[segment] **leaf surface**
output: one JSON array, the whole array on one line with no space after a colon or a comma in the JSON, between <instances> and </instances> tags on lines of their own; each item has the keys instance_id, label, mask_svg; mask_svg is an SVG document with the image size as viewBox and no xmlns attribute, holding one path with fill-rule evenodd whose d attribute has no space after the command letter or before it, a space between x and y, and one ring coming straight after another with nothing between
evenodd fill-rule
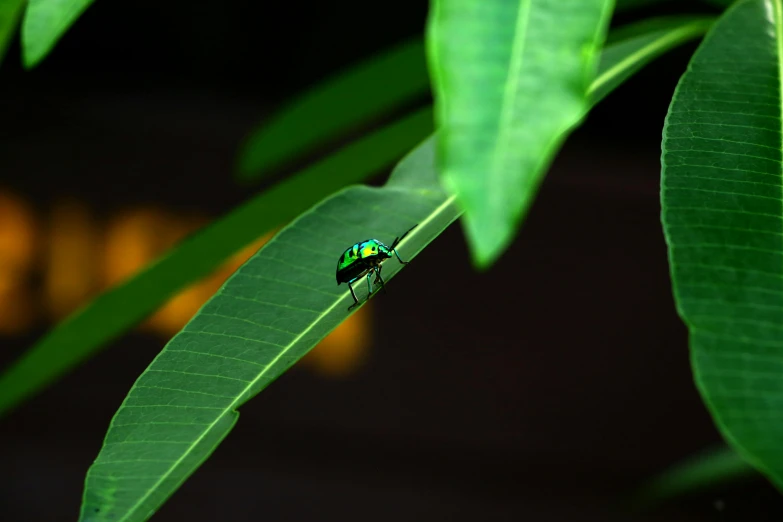
<instances>
[{"instance_id":1,"label":"leaf surface","mask_svg":"<svg viewBox=\"0 0 783 522\"><path fill-rule=\"evenodd\" d=\"M783 415L783 200L782 113L783 7L780 0L746 0L732 5L706 36L679 83L666 118L662 148L662 221L669 251L670 267L678 312L689 328L691 357L696 384L723 435L745 459L781 487L783 476Z\"/></svg>"},{"instance_id":2,"label":"leaf surface","mask_svg":"<svg viewBox=\"0 0 783 522\"><path fill-rule=\"evenodd\" d=\"M444 182L466 211L462 221L474 264L481 269L490 266L511 242L523 217L533 200L551 159L569 132L585 115L589 107L588 90L596 71L598 58L614 2L610 0L433 0L426 41L431 74L434 80L436 125L442 134L438 156Z\"/></svg>"},{"instance_id":3,"label":"leaf surface","mask_svg":"<svg viewBox=\"0 0 783 522\"><path fill-rule=\"evenodd\" d=\"M104 293L54 328L0 376L0 415L49 384L71 368L86 359L115 337L130 329L182 288L207 275L233 254L331 192L349 183L362 180L409 149L432 128L424 113L371 135L345 148L241 206L172 249L169 253L126 282ZM654 32L645 39L641 30L628 32L640 45L625 48L629 56L647 60L653 56L637 50L644 48L652 50L659 56L671 48L698 35L679 31L680 27L689 25L693 20L683 19L679 25L673 25L671 29L683 37L678 40ZM594 83L592 101L597 102L607 89L618 85L614 78L625 78L625 67L636 67L624 55L612 51L621 41L604 49L608 58L601 61L601 70ZM285 198L287 204L280 208L273 203L275 198Z\"/></svg>"},{"instance_id":4,"label":"leaf surface","mask_svg":"<svg viewBox=\"0 0 783 522\"><path fill-rule=\"evenodd\" d=\"M429 84L422 38L414 38L376 55L327 79L289 102L277 113L248 136L238 155L238 178L244 181L257 180L279 165L328 141L375 117L382 116L428 92Z\"/></svg>"},{"instance_id":5,"label":"leaf surface","mask_svg":"<svg viewBox=\"0 0 783 522\"><path fill-rule=\"evenodd\" d=\"M419 225L398 245L398 251L408 261L458 216L452 199L440 188L432 163L432 147L427 142L402 161L384 188L360 186L348 188L325 200L287 226L233 275L142 374L114 418L101 453L88 474L82 520L143 520L184 480L230 430L237 417L236 409L286 370L349 315L348 307L354 302L346 286L337 287L335 279L336 262L345 249L358 240L375 237L388 244L415 224ZM384 264L383 274L387 285L403 265L391 259ZM359 283L355 289L361 301L368 291Z\"/></svg>"},{"instance_id":6,"label":"leaf surface","mask_svg":"<svg viewBox=\"0 0 783 522\"><path fill-rule=\"evenodd\" d=\"M592 84L590 92L590 103L594 105L610 92L650 62L672 48L702 36L714 23L715 17L672 16L647 20L621 27L611 32L608 44L601 54L598 74Z\"/></svg>"},{"instance_id":7,"label":"leaf surface","mask_svg":"<svg viewBox=\"0 0 783 522\"><path fill-rule=\"evenodd\" d=\"M118 335L134 326L154 311L179 290L209 274L232 255L310 207L325 196L345 186L365 179L404 154L432 130L431 110L417 112L363 138L260 194L190 237L137 275L103 294L61 323L27 352L0 377L0 415L5 412L86 358Z\"/></svg>"},{"instance_id":8,"label":"leaf surface","mask_svg":"<svg viewBox=\"0 0 783 522\"><path fill-rule=\"evenodd\" d=\"M70 27L95 0L28 0L28 7L24 17L22 29L23 62L27 68L32 68L45 58Z\"/></svg>"},{"instance_id":9,"label":"leaf surface","mask_svg":"<svg viewBox=\"0 0 783 522\"><path fill-rule=\"evenodd\" d=\"M383 188L351 187L324 201L282 231L241 268L168 345L136 383L111 424L105 445L87 477L82 516L83 521L144 521L194 471L234 425L238 407L277 377L349 315L347 308L353 302L345 286L336 286L334 279L338 255L357 240L375 237L387 243L416 223L420 225L400 244L400 254L408 261L461 213L454 201L440 186L434 163L434 138L429 139L406 157ZM617 85L610 76L623 73L610 61L605 61L606 72L597 78L610 85ZM384 277L387 283L402 266L392 259L384 264ZM363 282L355 287L361 300L368 294ZM660 54L665 48L654 46Z\"/></svg>"},{"instance_id":10,"label":"leaf surface","mask_svg":"<svg viewBox=\"0 0 783 522\"><path fill-rule=\"evenodd\" d=\"M11 40L15 33L18 21L27 0L0 0L0 64L1 64Z\"/></svg>"},{"instance_id":11,"label":"leaf surface","mask_svg":"<svg viewBox=\"0 0 783 522\"><path fill-rule=\"evenodd\" d=\"M182 288L208 274L234 253L243 248L329 193L349 183L362 180L409 149L431 129L429 118L422 113L417 117L401 121L356 142L241 206L188 239L133 278L103 294L58 325L0 376L0 415L49 384L103 347L109 341L131 328ZM689 25L693 20L685 19L670 29L683 36L679 40L655 33L644 39L642 30L628 33L641 45L637 47L625 47L629 54L646 61L697 35L679 31L679 27ZM604 50L609 58L601 61L601 70L594 83L593 100L597 102L607 89L618 85L614 78L626 78L625 67L636 67L620 53L614 53L612 44ZM280 208L273 203L276 198L285 198L287 204ZM654 55L636 51L642 48L654 50Z\"/></svg>"}]
</instances>

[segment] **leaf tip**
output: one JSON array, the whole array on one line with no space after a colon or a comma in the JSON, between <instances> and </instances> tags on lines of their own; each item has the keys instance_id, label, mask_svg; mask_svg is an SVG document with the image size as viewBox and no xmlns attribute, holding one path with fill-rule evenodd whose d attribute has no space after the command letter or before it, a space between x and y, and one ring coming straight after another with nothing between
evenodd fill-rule
<instances>
[{"instance_id":1,"label":"leaf tip","mask_svg":"<svg viewBox=\"0 0 783 522\"><path fill-rule=\"evenodd\" d=\"M46 51L41 51L40 46L32 44L30 42L23 40L22 51L22 64L25 70L30 70L34 68L42 61L46 54Z\"/></svg>"},{"instance_id":2,"label":"leaf tip","mask_svg":"<svg viewBox=\"0 0 783 522\"><path fill-rule=\"evenodd\" d=\"M483 272L488 270L500 257L508 247L514 235L514 227L504 223L499 223L494 220L483 219L466 212L463 218L465 232L470 252L472 264L476 270Z\"/></svg>"}]
</instances>

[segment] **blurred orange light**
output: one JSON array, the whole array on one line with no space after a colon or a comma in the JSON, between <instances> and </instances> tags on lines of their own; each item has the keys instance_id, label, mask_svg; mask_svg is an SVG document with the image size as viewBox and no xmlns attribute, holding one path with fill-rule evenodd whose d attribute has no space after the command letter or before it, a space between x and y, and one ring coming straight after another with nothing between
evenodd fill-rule
<instances>
[{"instance_id":1,"label":"blurred orange light","mask_svg":"<svg viewBox=\"0 0 783 522\"><path fill-rule=\"evenodd\" d=\"M37 228L34 216L28 205L23 200L8 193L0 191L0 266L13 266L19 268L26 268L31 264L36 246Z\"/></svg>"},{"instance_id":2,"label":"blurred orange light","mask_svg":"<svg viewBox=\"0 0 783 522\"><path fill-rule=\"evenodd\" d=\"M371 336L371 304L367 304L341 324L319 343L301 361L325 377L342 378L356 371L364 361L370 348Z\"/></svg>"},{"instance_id":3,"label":"blurred orange light","mask_svg":"<svg viewBox=\"0 0 783 522\"><path fill-rule=\"evenodd\" d=\"M30 327L34 319L33 303L28 288L28 277L36 250L37 228L34 216L29 207L20 199L4 192L0 192L0 334L17 334L23 332Z\"/></svg>"},{"instance_id":4,"label":"blurred orange light","mask_svg":"<svg viewBox=\"0 0 783 522\"><path fill-rule=\"evenodd\" d=\"M122 282L134 275L161 252L165 249L161 240L161 232L170 218L165 212L152 208L141 208L123 212L111 220L106 228L104 251L104 283L109 286L113 286Z\"/></svg>"},{"instance_id":5,"label":"blurred orange light","mask_svg":"<svg viewBox=\"0 0 783 522\"><path fill-rule=\"evenodd\" d=\"M205 294L203 283L197 283L182 290L172 297L141 325L142 329L149 330L164 334L168 337L179 331L197 311L210 294ZM154 228L149 231L155 234L152 257L156 257L173 247L188 235L202 227L207 221L205 217L191 215L187 217L173 215L166 213L161 215Z\"/></svg>"},{"instance_id":6,"label":"blurred orange light","mask_svg":"<svg viewBox=\"0 0 783 522\"><path fill-rule=\"evenodd\" d=\"M73 201L62 201L53 208L44 264L44 295L46 308L52 317L60 320L88 301L98 289L114 286L127 280L185 237L205 224L207 219L200 216L180 216L154 207L139 208L122 212L109 221L102 239L98 226L83 205ZM28 275L37 264L38 232L33 213L21 199L0 192L0 334L19 334L30 328L37 312L34 308ZM211 275L177 293L142 324L140 328L170 337L177 333L233 273L274 236L277 230L264 235L232 256ZM370 325L371 312L368 304L324 338L303 360L304 365L325 376L341 378L357 370L366 357L371 340Z\"/></svg>"},{"instance_id":7,"label":"blurred orange light","mask_svg":"<svg viewBox=\"0 0 783 522\"><path fill-rule=\"evenodd\" d=\"M48 249L45 265L45 295L49 313L56 319L63 318L85 302L97 290L98 280L98 251L99 237L89 213L82 204L72 201L64 201L55 205L52 212Z\"/></svg>"}]
</instances>

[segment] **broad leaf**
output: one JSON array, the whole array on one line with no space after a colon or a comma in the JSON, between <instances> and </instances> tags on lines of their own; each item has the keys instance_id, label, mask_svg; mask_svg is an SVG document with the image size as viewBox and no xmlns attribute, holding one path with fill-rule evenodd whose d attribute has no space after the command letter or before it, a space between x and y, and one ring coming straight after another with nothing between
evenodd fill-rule
<instances>
[{"instance_id":1,"label":"broad leaf","mask_svg":"<svg viewBox=\"0 0 783 522\"><path fill-rule=\"evenodd\" d=\"M216 269L229 257L262 236L296 216L327 195L349 184L363 180L400 157L432 130L431 110L423 110L373 133L262 193L181 243L168 254L128 281L104 293L85 307L58 325L0 377L0 413L4 413L20 401L50 383L69 369L84 360L112 339L137 324L179 290Z\"/></svg>"},{"instance_id":2,"label":"broad leaf","mask_svg":"<svg viewBox=\"0 0 783 522\"><path fill-rule=\"evenodd\" d=\"M15 33L20 15L25 5L26 0L0 0L0 64L1 64L11 40Z\"/></svg>"},{"instance_id":3,"label":"broad leaf","mask_svg":"<svg viewBox=\"0 0 783 522\"><path fill-rule=\"evenodd\" d=\"M466 211L462 221L474 263L484 269L495 261L513 239L520 222L533 200L551 159L569 132L584 116L589 106L588 89L595 75L599 54L613 6L612 0L433 0L428 25L427 43L431 73L434 79L436 124L442 133L438 158L444 182Z\"/></svg>"},{"instance_id":4,"label":"broad leaf","mask_svg":"<svg viewBox=\"0 0 783 522\"><path fill-rule=\"evenodd\" d=\"M248 136L238 155L238 177L244 181L258 180L271 172L281 164L303 154L372 118L381 116L428 92L429 80L424 57L423 39L415 38L363 62L321 83L302 95L293 99L283 108ZM635 51L652 58L658 56L658 49L649 47L651 43L664 49L670 48L669 40L676 44L702 34L712 18L675 16L648 22L634 24L612 31L613 41L639 47ZM649 61L628 52L627 48L619 46L612 48L612 56L603 55L602 60L615 63L617 56L635 62L636 68L626 70L625 77L615 79L619 83ZM625 2L617 8L635 8L634 2ZM605 86L603 93L610 91L611 86Z\"/></svg>"},{"instance_id":5,"label":"broad leaf","mask_svg":"<svg viewBox=\"0 0 783 522\"><path fill-rule=\"evenodd\" d=\"M662 147L662 218L668 246L673 287L679 313L689 329L691 354L696 383L722 434L748 461L781 486L783 477L783 415L783 163L781 134L783 39L783 2L779 0L747 0L733 5L708 33L678 85L667 116Z\"/></svg>"},{"instance_id":6,"label":"broad leaf","mask_svg":"<svg viewBox=\"0 0 783 522\"><path fill-rule=\"evenodd\" d=\"M401 155L426 134L430 122L422 116L375 133L335 154L249 202L181 244L137 276L104 294L57 326L0 377L0 414L4 413L24 399L51 383L64 373L99 350L109 341L135 325L179 290L215 269L232 254L297 214L322 197L344 184L364 179L386 163ZM646 37L634 31L630 33L639 45L626 47L627 55L614 52L615 46L606 47L607 59L601 60L601 71L594 84L594 103L609 89L619 85L615 78L626 78L625 70L636 67L636 60L646 61L699 34L678 29L691 24L691 19L686 19L671 28L679 38L654 32ZM287 205L280 209L273 204L276 198L285 198Z\"/></svg>"},{"instance_id":7,"label":"broad leaf","mask_svg":"<svg viewBox=\"0 0 783 522\"><path fill-rule=\"evenodd\" d=\"M419 225L400 245L400 252L408 261L460 214L452 198L440 188L433 162L434 150L432 137L401 162L384 188L354 187L343 191L321 203L291 224L248 261L169 344L138 380L112 422L104 447L88 475L81 520L143 521L192 473L229 431L237 417L236 409L279 375L350 314L346 308L353 302L345 286L337 287L334 280L338 255L356 240L374 236L388 242L418 221ZM610 76L623 73L613 62L604 61L606 69L599 79L609 85L617 85ZM387 283L402 266L392 260L385 263L384 276ZM355 287L361 300L368 294L363 282ZM318 241L318 255L308 255L311 242ZM332 251L334 258L323 254ZM665 47L655 46L662 53Z\"/></svg>"},{"instance_id":8,"label":"broad leaf","mask_svg":"<svg viewBox=\"0 0 783 522\"><path fill-rule=\"evenodd\" d=\"M208 274L234 253L294 216L325 195L347 183L364 179L387 162L402 154L426 134L430 122L423 117L408 120L367 137L335 154L249 202L181 244L137 276L107 292L57 326L0 377L0 414L4 413L27 397L53 382L61 375L90 356L112 339L135 325L180 289ZM646 36L631 30L636 46L626 46L627 56L614 51L615 45L605 48L607 58L601 60L601 71L594 83L593 102L597 102L606 91L619 85L615 78L626 79L625 70L636 67L637 59L646 62L689 39L698 36L697 32L678 30L691 24L691 19L685 19L678 25L672 26L671 31L679 36L674 38L656 31ZM271 204L277 198L286 198L287 204L282 210ZM312 185L311 180L319 180L319 185Z\"/></svg>"},{"instance_id":9,"label":"broad leaf","mask_svg":"<svg viewBox=\"0 0 783 522\"><path fill-rule=\"evenodd\" d=\"M377 237L387 244L414 225L419 224L398 246L401 255L409 261L459 215L452 199L440 188L432 163L432 147L428 141L401 162L384 188L357 186L341 191L296 219L238 270L160 354L138 380L113 420L101 453L88 474L82 520L144 520L195 469L231 429L238 415L236 409L280 375L349 315L348 307L354 302L345 285L338 287L335 282L337 259L345 249L359 239ZM383 273L387 285L403 265L387 261ZM361 284L355 286L359 299L365 299L367 291Z\"/></svg>"},{"instance_id":10,"label":"broad leaf","mask_svg":"<svg viewBox=\"0 0 783 522\"><path fill-rule=\"evenodd\" d=\"M355 66L339 73L292 100L268 121L250 134L243 145L238 156L238 177L244 181L255 180L270 172L274 168L374 118L382 116L427 93L429 88L429 80L426 68L423 39L415 38L374 56Z\"/></svg>"},{"instance_id":11,"label":"broad leaf","mask_svg":"<svg viewBox=\"0 0 783 522\"><path fill-rule=\"evenodd\" d=\"M23 60L26 67L32 68L45 58L59 40L84 11L92 4L93 0L28 0L28 7L23 20L22 31Z\"/></svg>"}]
</instances>

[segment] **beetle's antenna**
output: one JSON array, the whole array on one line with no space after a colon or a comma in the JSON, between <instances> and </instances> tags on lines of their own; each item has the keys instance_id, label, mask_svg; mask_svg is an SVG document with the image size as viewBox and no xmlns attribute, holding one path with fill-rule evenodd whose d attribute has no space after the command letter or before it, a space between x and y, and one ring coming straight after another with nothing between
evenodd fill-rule
<instances>
[{"instance_id":1,"label":"beetle's antenna","mask_svg":"<svg viewBox=\"0 0 783 522\"><path fill-rule=\"evenodd\" d=\"M409 233L419 225L417 224L416 224L407 231L401 236L395 239L390 248L390 249L394 249L408 234Z\"/></svg>"}]
</instances>

